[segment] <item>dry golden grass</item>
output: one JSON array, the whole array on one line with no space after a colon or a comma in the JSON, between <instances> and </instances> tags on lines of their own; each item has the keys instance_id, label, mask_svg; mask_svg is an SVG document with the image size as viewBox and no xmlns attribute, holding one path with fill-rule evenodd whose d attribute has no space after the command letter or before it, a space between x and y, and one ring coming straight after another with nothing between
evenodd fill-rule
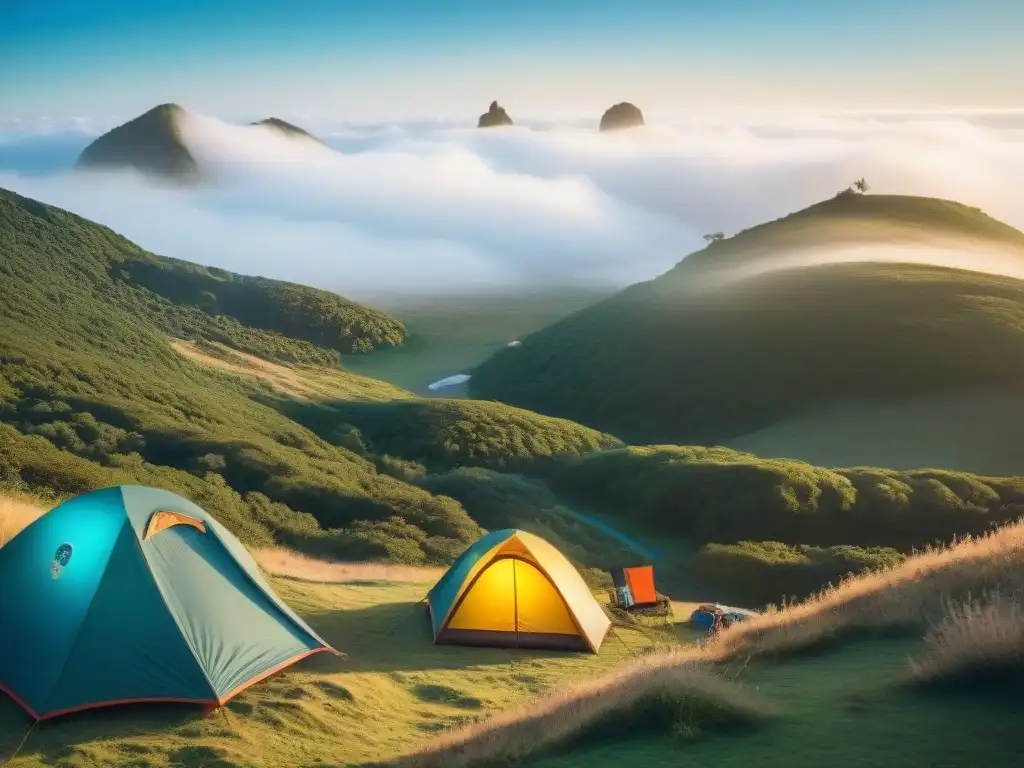
<instances>
[{"instance_id":1,"label":"dry golden grass","mask_svg":"<svg viewBox=\"0 0 1024 768\"><path fill-rule=\"evenodd\" d=\"M239 352L221 344L210 343L223 350L224 358L215 357L202 351L193 344L183 340L174 340L170 346L178 353L200 364L240 376L263 380L281 392L297 399L306 400L309 396L317 394L296 372L282 365L274 364L251 355Z\"/></svg>"},{"instance_id":2,"label":"dry golden grass","mask_svg":"<svg viewBox=\"0 0 1024 768\"><path fill-rule=\"evenodd\" d=\"M48 510L38 502L30 497L13 494L0 495L0 548L4 545L25 527L46 512Z\"/></svg>"},{"instance_id":3,"label":"dry golden grass","mask_svg":"<svg viewBox=\"0 0 1024 768\"><path fill-rule=\"evenodd\" d=\"M1019 597L998 589L981 598L969 599L948 606L946 615L925 636L925 651L911 662L912 673L918 680L929 681L967 679L1013 669L1020 671L1024 666L1024 607Z\"/></svg>"},{"instance_id":4,"label":"dry golden grass","mask_svg":"<svg viewBox=\"0 0 1024 768\"><path fill-rule=\"evenodd\" d=\"M338 399L379 401L412 397L410 393L381 381L377 381L342 370L319 366L285 365L271 362L250 354L244 353L218 342L205 342L209 352L188 341L172 339L171 346L175 351L194 362L235 376L263 382L282 394L303 402Z\"/></svg>"},{"instance_id":5,"label":"dry golden grass","mask_svg":"<svg viewBox=\"0 0 1024 768\"><path fill-rule=\"evenodd\" d=\"M498 714L486 720L451 731L433 740L425 750L386 763L397 768L457 768L504 761L511 762L581 736L591 729L613 724L611 718L642 709L645 722L681 718L669 724L679 735L696 736L702 725L726 723L751 723L769 715L771 711L750 692L712 672L702 660L700 651L693 647L642 657L622 666L606 675L548 695L522 708Z\"/></svg>"},{"instance_id":6,"label":"dry golden grass","mask_svg":"<svg viewBox=\"0 0 1024 768\"><path fill-rule=\"evenodd\" d=\"M715 659L792 651L818 645L842 634L861 630L924 629L944 616L950 601L960 601L996 588L1013 597L1024 595L1024 523L1018 523L978 538L966 539L947 548L931 550L914 556L895 568L849 579L801 603L767 611L722 633L707 651Z\"/></svg>"},{"instance_id":7,"label":"dry golden grass","mask_svg":"<svg viewBox=\"0 0 1024 768\"><path fill-rule=\"evenodd\" d=\"M988 665L1020 663L1024 645L1024 522L979 537L916 555L896 568L850 579L802 603L776 608L729 628L711 643L655 652L600 679L548 697L520 710L504 713L439 737L422 751L394 763L402 768L457 768L491 760L514 759L564 741L614 712L626 711L643 697L665 692L677 695L696 694L738 715L752 717L766 710L751 694L709 671L716 662L812 648L851 631L901 629L926 631L927 652L913 667L919 677L946 676ZM971 601L970 595L988 593L990 597L982 603Z\"/></svg>"},{"instance_id":8,"label":"dry golden grass","mask_svg":"<svg viewBox=\"0 0 1024 768\"><path fill-rule=\"evenodd\" d=\"M252 551L259 566L270 575L317 583L403 582L421 583L433 583L440 579L446 569L438 567L426 567L370 562L333 562L320 560L281 548L265 548Z\"/></svg>"}]
</instances>

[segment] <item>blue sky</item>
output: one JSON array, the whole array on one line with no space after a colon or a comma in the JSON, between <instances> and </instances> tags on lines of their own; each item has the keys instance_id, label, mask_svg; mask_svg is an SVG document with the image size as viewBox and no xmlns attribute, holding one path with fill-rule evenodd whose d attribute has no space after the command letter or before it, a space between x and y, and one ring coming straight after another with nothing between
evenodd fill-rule
<instances>
[{"instance_id":1,"label":"blue sky","mask_svg":"<svg viewBox=\"0 0 1024 768\"><path fill-rule=\"evenodd\" d=\"M599 113L609 104L626 98L650 112L723 107L924 110L1024 107L1019 79L1024 70L1024 3L1019 0L625 0L517 0L511 3L469 0L0 0L0 71L17 75L0 83L0 116L26 120L83 116L132 116L160 102L174 101L222 118L313 115L353 120L428 116L474 116L496 97L515 115L537 117Z\"/></svg>"}]
</instances>

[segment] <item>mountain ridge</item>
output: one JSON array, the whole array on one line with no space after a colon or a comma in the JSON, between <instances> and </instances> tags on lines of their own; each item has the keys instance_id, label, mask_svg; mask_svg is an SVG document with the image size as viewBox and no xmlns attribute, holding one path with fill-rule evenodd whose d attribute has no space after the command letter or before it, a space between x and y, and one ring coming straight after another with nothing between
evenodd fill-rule
<instances>
[{"instance_id":1,"label":"mountain ridge","mask_svg":"<svg viewBox=\"0 0 1024 768\"><path fill-rule=\"evenodd\" d=\"M838 220L847 234L865 230L880 248L877 210L895 210L896 227L926 239L957 237L982 249L991 245L1003 249L1024 274L1024 234L967 206L932 199L885 196L873 201L858 196L855 200L830 201L744 232L688 256L657 279L640 283L523 339L518 348L501 350L474 370L469 386L471 396L494 399L607 430L632 443L717 444L843 397L886 400L965 391L990 386L999 391L1024 391L1024 366L1014 363L1024 351L1024 283L1020 279L942 266L862 261L789 267L738 280L718 280L736 267L769 262L794 241L825 248ZM807 237L817 220L821 227L815 238ZM943 359L971 362L946 366Z\"/></svg>"}]
</instances>

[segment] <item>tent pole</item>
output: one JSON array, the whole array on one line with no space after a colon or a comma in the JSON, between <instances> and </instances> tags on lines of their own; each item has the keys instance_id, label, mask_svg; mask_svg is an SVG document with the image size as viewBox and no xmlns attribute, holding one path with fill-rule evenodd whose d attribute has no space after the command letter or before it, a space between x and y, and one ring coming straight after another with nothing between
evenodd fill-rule
<instances>
[{"instance_id":1,"label":"tent pole","mask_svg":"<svg viewBox=\"0 0 1024 768\"><path fill-rule=\"evenodd\" d=\"M517 582L516 569L516 559L512 557L513 588L514 604L514 625L516 648L518 650L520 645L519 640L518 604Z\"/></svg>"},{"instance_id":2,"label":"tent pole","mask_svg":"<svg viewBox=\"0 0 1024 768\"><path fill-rule=\"evenodd\" d=\"M4 762L5 765L11 763L20 752L27 742L32 732L36 729L40 722L39 720L35 720L15 750Z\"/></svg>"}]
</instances>

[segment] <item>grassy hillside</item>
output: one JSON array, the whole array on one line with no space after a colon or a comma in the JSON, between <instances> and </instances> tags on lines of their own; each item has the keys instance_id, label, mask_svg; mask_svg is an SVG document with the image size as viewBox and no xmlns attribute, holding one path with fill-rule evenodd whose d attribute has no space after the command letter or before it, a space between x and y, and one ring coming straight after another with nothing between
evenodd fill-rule
<instances>
[{"instance_id":1,"label":"grassy hillside","mask_svg":"<svg viewBox=\"0 0 1024 768\"><path fill-rule=\"evenodd\" d=\"M623 446L616 437L584 428L568 420L544 416L498 403L448 399L409 399L400 401L333 403L330 414L318 408L298 406L288 409L289 414L324 437L356 432L365 452L391 455L421 463L430 471L446 470L458 466L481 466L496 469L515 469L536 464L538 458L570 453L575 454Z\"/></svg>"},{"instance_id":2,"label":"grassy hillside","mask_svg":"<svg viewBox=\"0 0 1024 768\"><path fill-rule=\"evenodd\" d=\"M1017 524L985 537L921 555L883 572L852 579L809 600L738 624L705 647L673 648L647 655L639 662L612 675L551 694L518 709L443 735L414 753L386 763L401 768L432 768L515 763L557 768L679 764L741 766L883 765L904 768L964 768L989 762L1010 765L1024 760L1024 751L1013 714L1024 666L1019 650L1023 635L1024 525ZM669 732L636 731L636 723L660 724L670 722ZM667 685L689 679L686 697L668 694ZM728 688L694 684L713 675ZM720 732L707 739L709 720Z\"/></svg>"},{"instance_id":3,"label":"grassy hillside","mask_svg":"<svg viewBox=\"0 0 1024 768\"><path fill-rule=\"evenodd\" d=\"M398 470L400 462L373 455L345 429L328 431L321 437L284 414L297 395L332 426L339 422L335 415L360 400L386 400L397 409L412 396L405 391L337 369L338 349L313 344L343 327L357 328L362 337L387 342L379 324L396 332L400 325L330 294L220 273L150 255L107 229L60 210L6 192L0 193L0 408L0 486L49 494L53 499L120 482L142 482L181 492L218 516L249 545L281 543L306 551L351 558L385 558L406 562L448 562L482 531L454 499L429 493ZM457 439L491 461L521 457L529 451L588 450L605 438L584 428L502 406L470 403L446 409L442 420L423 418L420 442L463 455ZM212 314L192 300L214 284L221 293L209 299L220 309L240 316ZM374 435L374 419L399 423L388 409L370 412L359 423Z\"/></svg>"},{"instance_id":4,"label":"grassy hillside","mask_svg":"<svg viewBox=\"0 0 1024 768\"><path fill-rule=\"evenodd\" d=\"M632 443L720 443L839 400L890 401L979 390L1018 392L1024 388L1024 282L992 275L921 265L852 263L782 270L740 280L709 285L702 277L736 262L785 252L794 245L839 244L835 221L844 226L842 237L862 236L867 243L893 228L922 236L953 233L979 244L1011 248L1024 261L1024 235L965 207L937 200L857 196L828 202L709 247L656 280L633 287L527 337L519 347L502 350L474 371L470 393L570 419L613 433Z\"/></svg>"},{"instance_id":5,"label":"grassy hillside","mask_svg":"<svg viewBox=\"0 0 1024 768\"><path fill-rule=\"evenodd\" d=\"M151 254L106 228L61 210L0 189L0 229L5 255L3 264L5 309L20 320L46 322L55 300L68 312L85 309L69 302L75 294L91 294L94 301L106 302L124 311L143 314L164 331L176 337L219 341L270 359L306 362L330 362L342 354L401 344L406 330L400 321L331 293L290 283L242 275ZM31 294L18 294L24 286Z\"/></svg>"},{"instance_id":6,"label":"grassy hillside","mask_svg":"<svg viewBox=\"0 0 1024 768\"><path fill-rule=\"evenodd\" d=\"M282 281L240 275L215 268L209 268L176 259L146 255L119 260L108 267L114 279L126 280L168 300L177 307L192 308L208 315L230 318L248 327L307 342L316 347L348 354L401 345L405 335L405 326L394 318L326 291Z\"/></svg>"},{"instance_id":7,"label":"grassy hillside","mask_svg":"<svg viewBox=\"0 0 1024 768\"><path fill-rule=\"evenodd\" d=\"M578 501L615 519L623 519L667 535L676 535L697 543L734 544L743 541L774 541L792 545L888 547L904 552L940 541L949 542L958 535L986 533L993 525L1015 520L1024 514L1024 478L989 478L943 470L896 471L878 468L826 469L791 460L769 460L723 448L652 446L626 448L559 460L549 474L548 482L562 497Z\"/></svg>"},{"instance_id":8,"label":"grassy hillside","mask_svg":"<svg viewBox=\"0 0 1024 768\"><path fill-rule=\"evenodd\" d=\"M177 104L162 104L100 136L82 152L75 166L81 170L117 170L130 169L179 183L196 183L202 174L196 161L185 145L181 135L180 122L186 112Z\"/></svg>"}]
</instances>

